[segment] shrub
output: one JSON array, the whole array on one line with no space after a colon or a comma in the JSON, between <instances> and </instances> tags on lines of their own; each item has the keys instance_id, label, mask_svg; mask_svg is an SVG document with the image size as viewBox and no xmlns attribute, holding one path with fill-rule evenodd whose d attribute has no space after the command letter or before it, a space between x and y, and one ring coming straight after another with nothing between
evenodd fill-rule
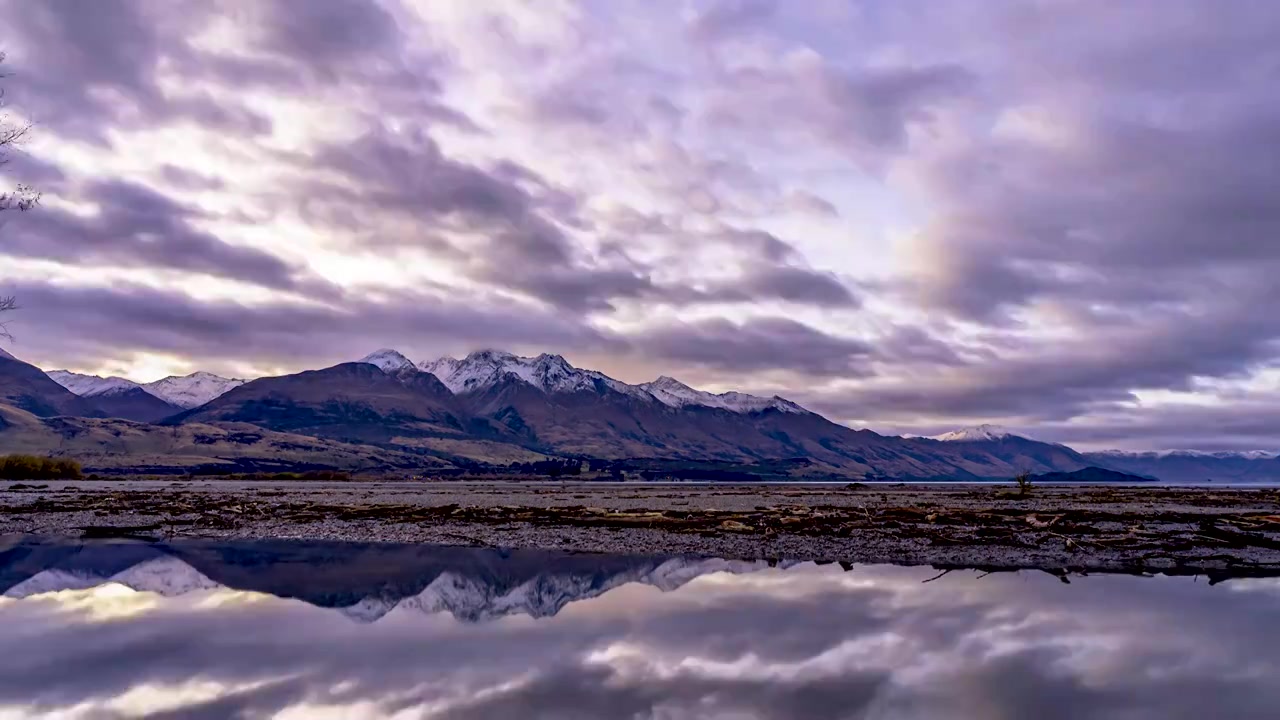
<instances>
[{"instance_id":1,"label":"shrub","mask_svg":"<svg viewBox=\"0 0 1280 720\"><path fill-rule=\"evenodd\" d=\"M1026 472L1024 471L1015 476L1014 480L1019 490L1019 494L1022 496L1026 496L1031 493L1032 485L1032 476L1030 472Z\"/></svg>"},{"instance_id":2,"label":"shrub","mask_svg":"<svg viewBox=\"0 0 1280 720\"><path fill-rule=\"evenodd\" d=\"M37 480L82 479L81 464L69 459L60 459L23 455L10 455L0 457L0 479L15 480Z\"/></svg>"}]
</instances>

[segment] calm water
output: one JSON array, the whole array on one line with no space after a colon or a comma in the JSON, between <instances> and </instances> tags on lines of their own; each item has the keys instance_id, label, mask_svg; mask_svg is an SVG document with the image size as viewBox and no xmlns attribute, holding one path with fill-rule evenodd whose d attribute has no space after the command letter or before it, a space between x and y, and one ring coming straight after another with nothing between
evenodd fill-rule
<instances>
[{"instance_id":1,"label":"calm water","mask_svg":"<svg viewBox=\"0 0 1280 720\"><path fill-rule=\"evenodd\" d=\"M63 543L10 540L0 550L0 718L608 718L1135 719L1139 718L1280 718L1280 579L1235 579L1211 585L1203 578L1095 576L1063 582L1049 574L953 572L937 579L933 569L582 555L450 548L299 543Z\"/></svg>"}]
</instances>

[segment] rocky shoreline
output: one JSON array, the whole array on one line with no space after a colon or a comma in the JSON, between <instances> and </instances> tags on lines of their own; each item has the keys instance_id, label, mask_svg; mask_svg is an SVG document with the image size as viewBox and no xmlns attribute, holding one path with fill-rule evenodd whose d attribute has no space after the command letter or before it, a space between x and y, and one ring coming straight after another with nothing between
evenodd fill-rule
<instances>
[{"instance_id":1,"label":"rocky shoreline","mask_svg":"<svg viewBox=\"0 0 1280 720\"><path fill-rule=\"evenodd\" d=\"M1096 486L1041 486L1024 495L1005 485L692 485L568 483L296 483L215 481L130 481L0 484L0 533L79 537L199 537L278 538L440 543L455 545L552 548L594 552L688 554L750 559L780 558L848 563L887 563L999 570L1037 568L1063 574L1097 571L1280 575L1280 488L1226 489Z\"/></svg>"}]
</instances>

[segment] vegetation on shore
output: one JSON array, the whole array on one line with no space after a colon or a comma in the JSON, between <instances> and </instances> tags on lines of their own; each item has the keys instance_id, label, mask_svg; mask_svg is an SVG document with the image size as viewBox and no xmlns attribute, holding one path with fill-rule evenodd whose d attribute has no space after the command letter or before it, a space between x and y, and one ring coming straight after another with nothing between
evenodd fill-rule
<instances>
[{"instance_id":1,"label":"vegetation on shore","mask_svg":"<svg viewBox=\"0 0 1280 720\"><path fill-rule=\"evenodd\" d=\"M37 480L82 479L81 464L71 459L59 459L29 455L0 455L0 479L11 480Z\"/></svg>"},{"instance_id":2,"label":"vegetation on shore","mask_svg":"<svg viewBox=\"0 0 1280 720\"><path fill-rule=\"evenodd\" d=\"M1030 472L1024 471L1016 475L1014 479L1019 491L1019 495L1024 497L1031 494L1033 480Z\"/></svg>"}]
</instances>

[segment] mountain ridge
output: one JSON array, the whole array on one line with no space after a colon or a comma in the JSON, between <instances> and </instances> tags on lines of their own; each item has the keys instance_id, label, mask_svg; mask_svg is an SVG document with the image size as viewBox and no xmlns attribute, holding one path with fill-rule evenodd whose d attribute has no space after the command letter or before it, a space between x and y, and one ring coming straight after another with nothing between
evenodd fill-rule
<instances>
[{"instance_id":1,"label":"mountain ridge","mask_svg":"<svg viewBox=\"0 0 1280 720\"><path fill-rule=\"evenodd\" d=\"M0 555L0 596L19 599L66 590L82 590L111 583L168 597L220 589L255 592L299 600L332 610L358 623L375 622L390 613L449 614L461 622L482 623L508 616L552 617L573 603L594 598L628 583L648 584L662 592L674 591L700 576L716 573L745 574L796 563L694 557L633 555L603 556L547 550L508 550L455 547L349 543L300 543L285 541L239 541L138 544L127 549L32 540L21 541L18 551Z\"/></svg>"},{"instance_id":2,"label":"mountain ridge","mask_svg":"<svg viewBox=\"0 0 1280 720\"><path fill-rule=\"evenodd\" d=\"M385 347L355 361L293 374L242 381L200 372L155 382L185 395L185 409L166 402L132 381L57 371L45 373L16 359L0 358L0 403L29 408L38 416L116 417L170 426L245 424L271 432L325 439L339 444L293 443L319 455L294 458L305 467L329 467L323 454L339 447L350 467L353 446L395 457L394 468L419 463L425 469L480 470L556 458L567 468L577 459L619 472L677 479L850 477L859 479L990 480L1021 473L1075 472L1091 466L1170 479L1280 477L1280 465L1273 454L1260 451L1243 456L1188 451L1150 454L1080 453L1064 445L1035 440L994 425L963 428L931 438L888 436L839 424L781 397L699 391L667 375L634 386L593 370L577 368L559 355L520 356L500 350L479 350L460 359L449 357L416 363L400 352ZM32 447L50 447L40 433L66 433L51 426L25 434ZM105 426L86 431L88 437L109 437ZM22 442L0 442L0 446L21 450ZM110 442L105 450L137 446ZM121 425L120 432L136 435L140 430Z\"/></svg>"},{"instance_id":3,"label":"mountain ridge","mask_svg":"<svg viewBox=\"0 0 1280 720\"><path fill-rule=\"evenodd\" d=\"M72 372L67 370L46 371L47 376L73 393L82 397L91 398L139 389L173 406L179 410L194 408L247 381L233 378L225 378L203 371L198 371L185 376L171 376L149 383L140 383L116 376L105 377Z\"/></svg>"}]
</instances>

